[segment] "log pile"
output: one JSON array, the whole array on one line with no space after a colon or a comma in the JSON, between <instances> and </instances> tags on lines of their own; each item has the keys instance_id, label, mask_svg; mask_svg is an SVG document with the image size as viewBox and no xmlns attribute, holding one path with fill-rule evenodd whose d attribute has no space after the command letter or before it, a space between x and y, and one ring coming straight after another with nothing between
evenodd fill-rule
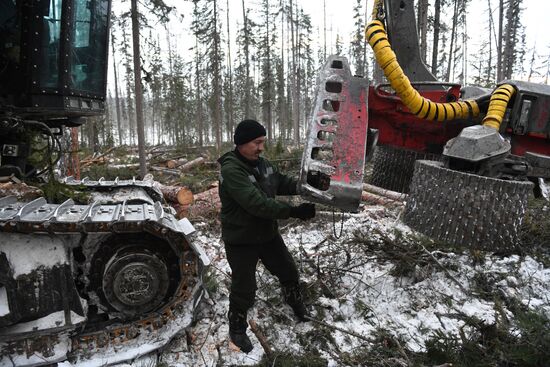
<instances>
[{"instance_id":1,"label":"log pile","mask_svg":"<svg viewBox=\"0 0 550 367\"><path fill-rule=\"evenodd\" d=\"M81 160L81 168L89 167L89 166L108 163L108 161L109 161L107 156L111 153L117 148L115 147L111 147L105 152L97 156L88 156Z\"/></svg>"}]
</instances>

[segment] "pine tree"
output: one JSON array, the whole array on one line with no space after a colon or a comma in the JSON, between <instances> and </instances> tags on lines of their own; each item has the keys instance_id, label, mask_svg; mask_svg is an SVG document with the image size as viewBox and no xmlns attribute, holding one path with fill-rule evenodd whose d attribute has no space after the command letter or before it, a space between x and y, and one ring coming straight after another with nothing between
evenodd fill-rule
<instances>
[{"instance_id":1,"label":"pine tree","mask_svg":"<svg viewBox=\"0 0 550 367\"><path fill-rule=\"evenodd\" d=\"M213 130L213 134L218 152L220 152L222 140L222 119L223 115L222 96L222 79L224 54L222 49L221 24L220 16L221 12L218 0L193 0L201 6L200 17L195 18L193 24L197 38L202 45L207 51L206 56L208 61L207 70L210 75L209 81L211 88L208 103Z\"/></svg>"},{"instance_id":2,"label":"pine tree","mask_svg":"<svg viewBox=\"0 0 550 367\"><path fill-rule=\"evenodd\" d=\"M522 60L525 54L525 52L522 41L524 37L524 32L521 22L522 0L509 0L507 9L506 10L506 23L504 33L504 38L502 67L503 79L510 79L516 69L522 67Z\"/></svg>"},{"instance_id":3,"label":"pine tree","mask_svg":"<svg viewBox=\"0 0 550 367\"><path fill-rule=\"evenodd\" d=\"M355 67L355 75L365 75L365 69L364 48L364 24L362 11L361 0L356 0L353 10L354 28L354 32L352 36L352 40L350 46L351 58Z\"/></svg>"},{"instance_id":4,"label":"pine tree","mask_svg":"<svg viewBox=\"0 0 550 367\"><path fill-rule=\"evenodd\" d=\"M273 67L273 52L274 46L277 40L274 25L274 11L271 10L270 0L262 0L260 14L262 23L260 29L258 46L259 56L261 64L261 79L260 86L262 97L261 105L263 122L267 125L267 132L269 140L274 138L273 129L273 116L274 86L275 85Z\"/></svg>"}]
</instances>

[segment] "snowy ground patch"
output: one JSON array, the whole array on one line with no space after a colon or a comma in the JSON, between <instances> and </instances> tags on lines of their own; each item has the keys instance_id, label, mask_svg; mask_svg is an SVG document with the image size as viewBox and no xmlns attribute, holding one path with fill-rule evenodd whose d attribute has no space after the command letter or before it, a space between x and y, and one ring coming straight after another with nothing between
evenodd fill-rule
<instances>
[{"instance_id":1,"label":"snowy ground patch","mask_svg":"<svg viewBox=\"0 0 550 367\"><path fill-rule=\"evenodd\" d=\"M256 304L248 316L258 325L258 335L248 330L255 349L249 354L240 353L228 340L228 326L226 317L231 273L218 232L206 223L195 223L197 234L195 239L210 256L212 263L206 283L211 295L203 305L198 322L186 330L184 337L178 337L162 352L156 355L156 362L170 366L257 365L266 355L259 338L263 339L276 354L301 356L315 355L324 360L320 365L336 366L353 365L364 351L372 348L394 346L401 361L393 360L394 366L407 361L407 355L426 352L427 344L443 336L457 339L475 332L475 327L491 327L505 319L511 330L515 327L514 312L509 306L517 303L526 310L550 315L550 269L532 257L480 255L474 258L465 251L454 252L431 248L427 240L420 237L398 220L398 212L379 207L368 207L362 213L345 216L341 234L338 214L334 223L330 214L321 214L312 222L291 221L281 224L283 236L298 265L302 278L304 295L317 322L298 323L282 299L278 282L262 265L258 266L257 279L258 287ZM129 365L142 366L145 360L138 360Z\"/></svg>"}]
</instances>

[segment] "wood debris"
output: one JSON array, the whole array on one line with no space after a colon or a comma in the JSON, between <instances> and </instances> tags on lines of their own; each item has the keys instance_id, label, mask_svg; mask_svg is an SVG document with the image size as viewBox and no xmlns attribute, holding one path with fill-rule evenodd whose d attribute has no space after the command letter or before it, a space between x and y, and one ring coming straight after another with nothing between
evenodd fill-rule
<instances>
[{"instance_id":1,"label":"wood debris","mask_svg":"<svg viewBox=\"0 0 550 367\"><path fill-rule=\"evenodd\" d=\"M7 182L5 183L0 183L0 197L13 196L17 197L17 199L26 202L31 201L37 198L44 196L44 193L38 187L29 186L24 183Z\"/></svg>"}]
</instances>

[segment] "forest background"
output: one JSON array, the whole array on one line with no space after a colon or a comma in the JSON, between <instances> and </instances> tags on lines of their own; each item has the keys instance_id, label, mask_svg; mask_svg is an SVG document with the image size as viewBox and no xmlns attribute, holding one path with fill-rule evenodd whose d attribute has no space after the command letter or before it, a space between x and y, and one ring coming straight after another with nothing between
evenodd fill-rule
<instances>
[{"instance_id":1,"label":"forest background","mask_svg":"<svg viewBox=\"0 0 550 367\"><path fill-rule=\"evenodd\" d=\"M372 0L138 0L113 0L107 107L107 115L91 120L82 131L81 143L95 150L116 145L137 145L139 126L143 126L142 142L146 145L213 146L219 151L224 143L232 141L232 132L236 124L244 118L255 118L265 124L271 144L299 144L304 138L314 99L317 71L331 53L348 57L353 74L364 76L371 83L377 83L379 77L373 62L372 52L364 37L364 26L370 19ZM421 54L429 68L440 80L492 88L497 81L512 78L547 84L550 73L550 35L544 32L544 8L550 7L549 2L533 0L416 0L415 7ZM132 46L137 42L141 45L137 51Z\"/></svg>"}]
</instances>

